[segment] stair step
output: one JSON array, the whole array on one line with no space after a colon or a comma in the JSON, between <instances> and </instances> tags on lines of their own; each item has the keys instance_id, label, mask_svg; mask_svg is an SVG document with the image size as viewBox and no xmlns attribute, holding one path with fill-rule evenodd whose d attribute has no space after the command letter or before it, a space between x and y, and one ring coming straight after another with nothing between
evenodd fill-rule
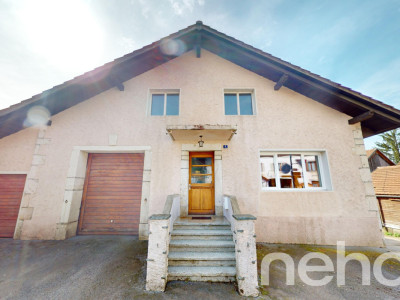
<instances>
[{"instance_id":1,"label":"stair step","mask_svg":"<svg viewBox=\"0 0 400 300\"><path fill-rule=\"evenodd\" d=\"M221 266L227 267L231 266L232 267L236 267L236 260L169 260L168 265L171 266L182 266L193 267L197 266L208 267L216 267Z\"/></svg>"},{"instance_id":2,"label":"stair step","mask_svg":"<svg viewBox=\"0 0 400 300\"><path fill-rule=\"evenodd\" d=\"M177 230L197 229L206 230L208 229L213 230L230 230L231 228L231 226L230 225L226 225L204 224L195 224L191 223L179 224L174 223L173 228Z\"/></svg>"},{"instance_id":3,"label":"stair step","mask_svg":"<svg viewBox=\"0 0 400 300\"><path fill-rule=\"evenodd\" d=\"M209 261L214 260L235 260L235 253L233 252L170 252L168 256L169 261L170 260L205 260Z\"/></svg>"},{"instance_id":4,"label":"stair step","mask_svg":"<svg viewBox=\"0 0 400 300\"><path fill-rule=\"evenodd\" d=\"M171 266L211 266L209 267L218 266L236 266L235 252L190 252L170 252L168 258L168 264Z\"/></svg>"},{"instance_id":5,"label":"stair step","mask_svg":"<svg viewBox=\"0 0 400 300\"><path fill-rule=\"evenodd\" d=\"M203 251L206 249L211 249L208 251L234 251L235 245L232 240L203 240L199 239L197 240L185 239L180 240L170 240L170 250L176 251L189 249L192 251Z\"/></svg>"},{"instance_id":6,"label":"stair step","mask_svg":"<svg viewBox=\"0 0 400 300\"><path fill-rule=\"evenodd\" d=\"M171 239L187 239L190 235L190 239L216 240L232 240L232 232L229 230L173 230L171 234Z\"/></svg>"},{"instance_id":7,"label":"stair step","mask_svg":"<svg viewBox=\"0 0 400 300\"><path fill-rule=\"evenodd\" d=\"M201 220L183 219L177 219L174 223L174 225L196 225L205 226L209 225L218 226L228 226L232 225L225 219L221 220Z\"/></svg>"},{"instance_id":8,"label":"stair step","mask_svg":"<svg viewBox=\"0 0 400 300\"><path fill-rule=\"evenodd\" d=\"M236 267L230 266L229 267L223 266L214 267L206 266L208 267L200 266L168 266L168 281L175 280L181 280L202 281L225 282L230 282L235 280L236 272Z\"/></svg>"},{"instance_id":9,"label":"stair step","mask_svg":"<svg viewBox=\"0 0 400 300\"><path fill-rule=\"evenodd\" d=\"M191 230L174 230L172 231L172 235L232 235L232 232L229 230L205 230L201 229L195 230L189 229Z\"/></svg>"}]
</instances>

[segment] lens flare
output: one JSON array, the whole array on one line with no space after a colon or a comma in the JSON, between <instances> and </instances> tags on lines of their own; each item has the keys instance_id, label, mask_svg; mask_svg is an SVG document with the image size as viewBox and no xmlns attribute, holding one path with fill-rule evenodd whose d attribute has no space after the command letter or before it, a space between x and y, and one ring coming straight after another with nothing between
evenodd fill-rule
<instances>
[{"instance_id":1,"label":"lens flare","mask_svg":"<svg viewBox=\"0 0 400 300\"><path fill-rule=\"evenodd\" d=\"M50 119L50 113L48 109L43 106L34 106L29 109L29 110L27 114L27 118L25 124L25 125L30 126L42 126L47 124Z\"/></svg>"},{"instance_id":2,"label":"lens flare","mask_svg":"<svg viewBox=\"0 0 400 300\"><path fill-rule=\"evenodd\" d=\"M160 48L163 54L168 55L179 56L183 54L186 50L186 45L183 41L179 40L175 40L167 39L169 40L165 40L161 43Z\"/></svg>"}]
</instances>

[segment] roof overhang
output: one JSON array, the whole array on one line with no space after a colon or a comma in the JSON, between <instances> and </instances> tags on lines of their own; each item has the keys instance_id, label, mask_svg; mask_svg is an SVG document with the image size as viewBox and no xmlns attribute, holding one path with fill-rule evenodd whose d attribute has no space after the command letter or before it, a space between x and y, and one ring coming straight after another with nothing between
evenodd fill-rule
<instances>
[{"instance_id":1,"label":"roof overhang","mask_svg":"<svg viewBox=\"0 0 400 300\"><path fill-rule=\"evenodd\" d=\"M375 154L379 155L382 159L386 161L390 166L394 166L396 164L392 161L384 154L378 149L375 148L369 155L367 154L369 160L374 154Z\"/></svg>"},{"instance_id":2,"label":"roof overhang","mask_svg":"<svg viewBox=\"0 0 400 300\"><path fill-rule=\"evenodd\" d=\"M186 51L195 50L197 57L201 57L201 49L205 49L246 69L277 83L275 87L276 93L283 86L343 113L352 118L353 123L360 122L364 137L367 137L400 127L400 110L322 77L280 59L224 34L199 22L151 44L59 85L12 106L6 109L0 110L0 138L7 136L25 128L24 125L29 109L38 105L46 107L52 116L109 89L118 88L122 93L124 89L123 82L128 80L175 58L176 56L163 54L160 47L169 40L178 40L186 45Z\"/></svg>"},{"instance_id":3,"label":"roof overhang","mask_svg":"<svg viewBox=\"0 0 400 300\"><path fill-rule=\"evenodd\" d=\"M167 126L166 131L174 141L196 141L196 143L200 138L201 135L204 142L210 141L228 141L236 134L237 128L229 125L175 125L173 126Z\"/></svg>"}]
</instances>

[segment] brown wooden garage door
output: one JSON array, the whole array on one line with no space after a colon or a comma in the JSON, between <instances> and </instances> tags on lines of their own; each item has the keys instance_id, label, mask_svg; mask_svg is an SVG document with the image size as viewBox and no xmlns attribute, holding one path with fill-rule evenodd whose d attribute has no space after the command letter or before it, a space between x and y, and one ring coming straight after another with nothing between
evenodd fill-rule
<instances>
[{"instance_id":1,"label":"brown wooden garage door","mask_svg":"<svg viewBox=\"0 0 400 300\"><path fill-rule=\"evenodd\" d=\"M78 234L128 234L137 235L139 226L144 154L139 153L131 154L89 154L84 188L78 227Z\"/></svg>"},{"instance_id":2,"label":"brown wooden garage door","mask_svg":"<svg viewBox=\"0 0 400 300\"><path fill-rule=\"evenodd\" d=\"M0 174L0 237L13 237L17 220L26 179L26 175L23 174L7 175Z\"/></svg>"}]
</instances>

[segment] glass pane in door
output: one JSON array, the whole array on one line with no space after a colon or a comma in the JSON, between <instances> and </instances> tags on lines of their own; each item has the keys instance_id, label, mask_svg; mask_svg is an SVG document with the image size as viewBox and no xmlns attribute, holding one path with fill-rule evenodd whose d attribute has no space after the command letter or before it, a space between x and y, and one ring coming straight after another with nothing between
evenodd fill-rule
<instances>
[{"instance_id":1,"label":"glass pane in door","mask_svg":"<svg viewBox=\"0 0 400 300\"><path fill-rule=\"evenodd\" d=\"M195 166L197 167L192 167L192 174L212 174L212 167L210 166L205 166L201 167Z\"/></svg>"},{"instance_id":2,"label":"glass pane in door","mask_svg":"<svg viewBox=\"0 0 400 300\"><path fill-rule=\"evenodd\" d=\"M192 166L199 165L197 166L208 165L212 166L212 158L210 157L192 157Z\"/></svg>"},{"instance_id":3,"label":"glass pane in door","mask_svg":"<svg viewBox=\"0 0 400 300\"><path fill-rule=\"evenodd\" d=\"M192 176L191 179L191 183L194 184L200 184L204 183L208 184L212 183L212 175L202 175L198 176Z\"/></svg>"}]
</instances>

